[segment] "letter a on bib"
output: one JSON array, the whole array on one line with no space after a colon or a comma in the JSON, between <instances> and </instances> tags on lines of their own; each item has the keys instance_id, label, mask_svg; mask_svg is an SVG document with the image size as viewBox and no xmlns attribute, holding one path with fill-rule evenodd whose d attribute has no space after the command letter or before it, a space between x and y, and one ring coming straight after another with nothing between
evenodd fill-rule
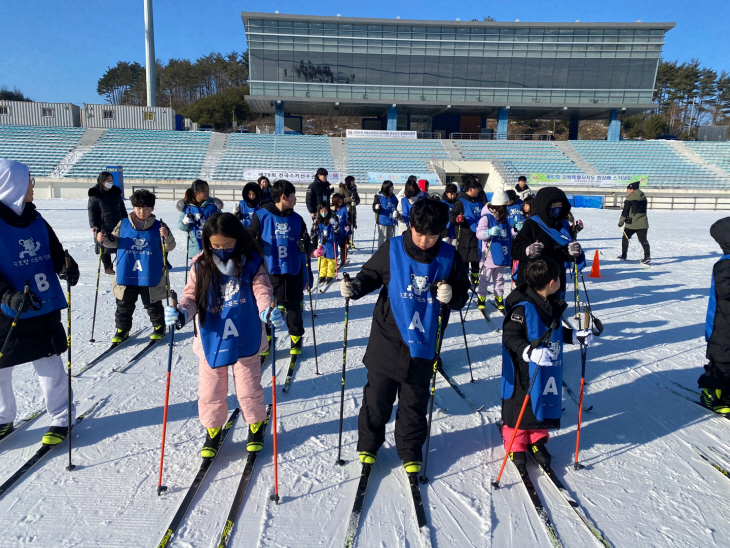
<instances>
[{"instance_id":1,"label":"letter a on bib","mask_svg":"<svg viewBox=\"0 0 730 548\"><path fill-rule=\"evenodd\" d=\"M237 330L235 325L231 318L227 318L224 327L224 331L221 338L226 341L230 336L237 337L239 336L238 330Z\"/></svg>"},{"instance_id":2,"label":"letter a on bib","mask_svg":"<svg viewBox=\"0 0 730 548\"><path fill-rule=\"evenodd\" d=\"M414 329L418 330L423 333L425 333L425 330L422 324L422 322L418 311L415 311L410 325L408 330L414 330Z\"/></svg>"}]
</instances>

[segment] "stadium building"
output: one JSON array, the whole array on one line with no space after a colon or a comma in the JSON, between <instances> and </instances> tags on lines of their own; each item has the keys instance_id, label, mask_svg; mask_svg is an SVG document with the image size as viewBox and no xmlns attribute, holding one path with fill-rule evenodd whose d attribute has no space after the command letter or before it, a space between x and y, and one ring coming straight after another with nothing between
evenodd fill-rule
<instances>
[{"instance_id":1,"label":"stadium building","mask_svg":"<svg viewBox=\"0 0 730 548\"><path fill-rule=\"evenodd\" d=\"M496 139L507 139L508 119L561 119L570 121L570 139L577 139L578 121L590 119L610 119L608 140L619 140L620 131L619 115L639 113L653 108L652 97L666 32L673 28L675 23L523 23L352 18L242 12L250 57L250 106L255 112L276 114L276 133L283 133L287 115L319 114L372 117L363 121L363 129L412 130L438 133L445 139L455 133L487 133L487 119L497 119Z\"/></svg>"}]
</instances>

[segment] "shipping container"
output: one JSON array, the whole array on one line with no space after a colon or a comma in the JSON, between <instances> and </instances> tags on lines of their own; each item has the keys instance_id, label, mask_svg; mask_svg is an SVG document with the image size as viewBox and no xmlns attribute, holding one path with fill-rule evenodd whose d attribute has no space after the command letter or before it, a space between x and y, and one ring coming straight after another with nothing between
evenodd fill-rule
<instances>
[{"instance_id":1,"label":"shipping container","mask_svg":"<svg viewBox=\"0 0 730 548\"><path fill-rule=\"evenodd\" d=\"M153 107L103 104L83 104L81 115L81 123L83 127L100 128L139 129L162 130L176 130L175 122L176 114L174 109L167 107Z\"/></svg>"},{"instance_id":2,"label":"shipping container","mask_svg":"<svg viewBox=\"0 0 730 548\"><path fill-rule=\"evenodd\" d=\"M65 127L80 127L80 107L69 103L53 103L0 100L0 125L19 125Z\"/></svg>"}]
</instances>

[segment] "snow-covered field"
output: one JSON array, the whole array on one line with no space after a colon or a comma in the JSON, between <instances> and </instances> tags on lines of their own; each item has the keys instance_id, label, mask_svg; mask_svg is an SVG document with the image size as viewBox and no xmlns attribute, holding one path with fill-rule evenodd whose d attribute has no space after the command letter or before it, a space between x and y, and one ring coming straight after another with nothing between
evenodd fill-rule
<instances>
[{"instance_id":1,"label":"snow-covered field","mask_svg":"<svg viewBox=\"0 0 730 548\"><path fill-rule=\"evenodd\" d=\"M598 345L588 350L586 404L594 409L583 414L580 457L586 469L572 470L578 406L564 393L563 429L552 434L549 445L558 477L614 546L730 546L730 482L698 456L693 446L713 447L730 457L730 423L671 393L675 382L694 389L704 361L703 328L712 263L722 254L709 235L709 226L725 212L649 212L653 267L641 267L638 242L633 239L629 263L616 262L621 236L617 211L577 210L586 227L580 236L590 258L600 250L602 280L586 279L593 311L606 327ZM169 492L158 497L156 492L168 347L160 348L123 374L113 371L135 352L133 344L73 381L78 412L103 399L96 413L73 432L75 472L66 472L65 445L53 451L35 470L0 499L0 546L85 547L156 547L198 469L204 433L197 416L197 360L191 352L192 325L176 333L164 477ZM279 506L268 501L274 481L270 430L230 546L342 546L360 471L356 453L357 416L366 375L361 359L366 347L376 294L350 304L343 451L347 466L336 467L344 307L335 284L316 302L320 377L316 376L308 307L305 312L305 344L289 394L278 392ZM459 317L453 315L443 345L444 368L484 410L475 414L439 376L428 469L431 482L422 488L433 546L543 547L551 543L513 467L507 466L500 491L491 489L504 453L495 423L499 417L500 336L490 331L473 303L465 323L475 382L470 381ZM40 200L36 204L80 265L82 277L73 291L73 369L77 370L106 348L115 328L111 278L102 273L95 342L89 344L97 267L84 200ZM418 546L420 542L406 478L394 447L392 424L371 476L356 546ZM241 419L222 450L172 544L183 548L216 546L245 461L245 426ZM543 477L536 483L563 545L573 547L600 545ZM0 456L0 483L36 450L48 421L44 416L3 444ZM43 404L32 366L19 366L13 374L20 418ZM173 288L183 289L185 236L177 229L178 214L172 202L161 202L154 212L172 227L179 246L171 255ZM347 270L354 274L370 255L373 222L367 206L361 208L357 245ZM564 378L576 394L580 383L579 351L567 346ZM280 340L276 373L281 384L288 362L288 341ZM149 329L149 320L140 302L134 325ZM271 398L269 366L265 375L267 401ZM229 408L237 406L234 394L229 395Z\"/></svg>"}]
</instances>

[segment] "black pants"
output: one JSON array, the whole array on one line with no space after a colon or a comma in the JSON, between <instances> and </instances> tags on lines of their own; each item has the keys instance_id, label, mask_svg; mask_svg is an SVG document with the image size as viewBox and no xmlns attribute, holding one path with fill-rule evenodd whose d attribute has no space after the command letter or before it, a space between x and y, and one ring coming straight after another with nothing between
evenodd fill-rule
<instances>
[{"instance_id":1,"label":"black pants","mask_svg":"<svg viewBox=\"0 0 730 548\"><path fill-rule=\"evenodd\" d=\"M358 451L376 453L385 440L386 425L390 420L396 395L399 401L395 422L395 438L398 454L403 462L422 461L422 447L426 440L428 431L427 416L429 397L429 381L422 384L413 384L401 383L385 376L368 371L368 381L364 388L364 394L358 422Z\"/></svg>"},{"instance_id":2,"label":"black pants","mask_svg":"<svg viewBox=\"0 0 730 548\"><path fill-rule=\"evenodd\" d=\"M339 244L338 258L337 256L339 269L345 265L345 263L347 256L347 250L348 240L346 239Z\"/></svg>"},{"instance_id":3,"label":"black pants","mask_svg":"<svg viewBox=\"0 0 730 548\"><path fill-rule=\"evenodd\" d=\"M629 242L629 240L635 233L644 251L644 259L650 259L650 246L647 240L647 233L648 229L639 229L635 230L626 228L624 229L625 235L622 239L622 257L627 257Z\"/></svg>"},{"instance_id":4,"label":"black pants","mask_svg":"<svg viewBox=\"0 0 730 548\"><path fill-rule=\"evenodd\" d=\"M303 319L302 314L301 301L297 302L292 302L288 301L283 303L286 309L286 313L285 317L287 324L289 334L295 336L303 336L304 332ZM267 335L271 336L270 326L266 325ZM278 332L277 336L281 336L282 333Z\"/></svg>"},{"instance_id":5,"label":"black pants","mask_svg":"<svg viewBox=\"0 0 730 548\"><path fill-rule=\"evenodd\" d=\"M724 391L730 389L730 363L718 362L711 360L704 366L705 372L698 378L698 384L699 388L705 388L709 390L714 390L718 389Z\"/></svg>"},{"instance_id":6,"label":"black pants","mask_svg":"<svg viewBox=\"0 0 730 548\"><path fill-rule=\"evenodd\" d=\"M164 309L162 301L150 302L150 287L126 286L124 293L123 299L117 299L117 308L115 317L117 329L127 331L131 330L132 324L132 319L138 297L141 296L143 305L147 312L154 327L164 326Z\"/></svg>"}]
</instances>

